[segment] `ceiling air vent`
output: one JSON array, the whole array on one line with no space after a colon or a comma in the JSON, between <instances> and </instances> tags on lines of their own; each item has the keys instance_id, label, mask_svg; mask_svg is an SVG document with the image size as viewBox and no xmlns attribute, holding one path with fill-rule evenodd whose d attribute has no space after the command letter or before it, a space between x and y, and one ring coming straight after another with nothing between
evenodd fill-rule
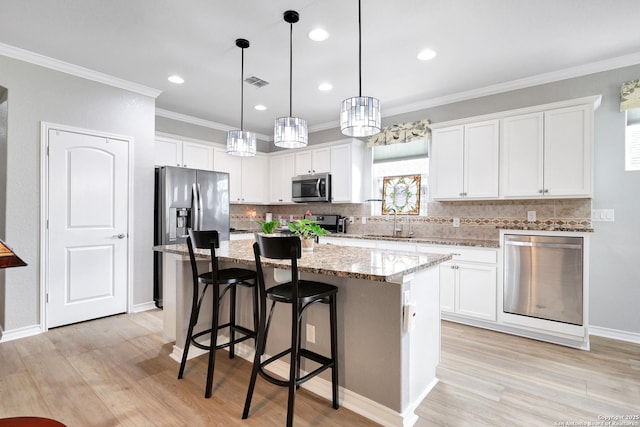
<instances>
[{"instance_id":1,"label":"ceiling air vent","mask_svg":"<svg viewBox=\"0 0 640 427\"><path fill-rule=\"evenodd\" d=\"M247 83L259 88L263 87L269 84L270 83L266 81L255 76L250 76L243 80Z\"/></svg>"}]
</instances>

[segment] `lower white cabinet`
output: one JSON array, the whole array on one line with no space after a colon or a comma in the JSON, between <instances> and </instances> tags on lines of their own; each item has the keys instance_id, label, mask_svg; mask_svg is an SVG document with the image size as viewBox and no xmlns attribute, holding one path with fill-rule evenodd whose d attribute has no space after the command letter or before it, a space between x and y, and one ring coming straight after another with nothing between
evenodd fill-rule
<instances>
[{"instance_id":1,"label":"lower white cabinet","mask_svg":"<svg viewBox=\"0 0 640 427\"><path fill-rule=\"evenodd\" d=\"M440 265L441 311L486 320L496 321L496 270L496 266L457 262L448 262Z\"/></svg>"}]
</instances>

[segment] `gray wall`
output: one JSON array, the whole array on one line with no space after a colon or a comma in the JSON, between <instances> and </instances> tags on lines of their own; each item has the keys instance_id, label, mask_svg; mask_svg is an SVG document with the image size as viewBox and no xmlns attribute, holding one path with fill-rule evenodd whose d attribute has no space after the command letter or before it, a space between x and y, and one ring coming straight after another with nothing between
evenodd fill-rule
<instances>
[{"instance_id":1,"label":"gray wall","mask_svg":"<svg viewBox=\"0 0 640 427\"><path fill-rule=\"evenodd\" d=\"M6 282L4 292L0 299L5 311L4 331L39 325L40 293L39 267L40 261L40 125L41 121L133 137L134 186L133 251L133 304L141 304L153 301L152 277L153 207L155 100L152 98L5 57L0 55L0 86L7 88L10 97L8 111L6 214L6 240L29 266L6 270Z\"/></svg>"},{"instance_id":2,"label":"gray wall","mask_svg":"<svg viewBox=\"0 0 640 427\"><path fill-rule=\"evenodd\" d=\"M619 69L474 99L384 118L383 125L426 119L434 123L594 95L603 94L602 104L595 114L594 195L592 205L594 209L615 208L615 222L594 222L595 231L591 237L590 273L591 277L590 308L590 325L640 334L640 311L637 307L640 302L640 265L636 243L640 233L640 172L624 172L624 113L619 112L619 91L621 83L640 78L640 64ZM313 133L309 137L310 145L344 139L338 128ZM269 148L260 151L274 151Z\"/></svg>"}]
</instances>

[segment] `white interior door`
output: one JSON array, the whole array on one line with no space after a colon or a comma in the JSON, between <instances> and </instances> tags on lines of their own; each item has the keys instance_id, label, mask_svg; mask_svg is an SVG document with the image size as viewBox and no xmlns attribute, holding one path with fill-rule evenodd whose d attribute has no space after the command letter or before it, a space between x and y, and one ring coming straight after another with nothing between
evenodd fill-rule
<instances>
[{"instance_id":1,"label":"white interior door","mask_svg":"<svg viewBox=\"0 0 640 427\"><path fill-rule=\"evenodd\" d=\"M47 283L48 287L47 326L53 327L124 312L127 304L128 216L128 141L59 130L50 129L48 133L49 160L48 169L48 218Z\"/></svg>"}]
</instances>

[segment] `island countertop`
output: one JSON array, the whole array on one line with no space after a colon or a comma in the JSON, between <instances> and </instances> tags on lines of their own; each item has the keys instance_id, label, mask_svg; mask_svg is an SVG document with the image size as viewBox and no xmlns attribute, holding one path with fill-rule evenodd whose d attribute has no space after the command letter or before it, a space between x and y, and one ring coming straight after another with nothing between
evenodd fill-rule
<instances>
[{"instance_id":1,"label":"island countertop","mask_svg":"<svg viewBox=\"0 0 640 427\"><path fill-rule=\"evenodd\" d=\"M392 282L404 276L436 265L451 259L451 255L428 253L418 253L321 244L316 244L313 252L303 252L302 256L298 261L298 270L302 272L383 282ZM215 251L219 260L229 262L248 265L255 265L253 250L253 240L238 240L220 243L220 248ZM154 246L155 251L188 256L188 250L186 244ZM267 267L290 269L289 262L263 259L263 265ZM206 249L195 249L196 258L210 259L210 251Z\"/></svg>"}]
</instances>

